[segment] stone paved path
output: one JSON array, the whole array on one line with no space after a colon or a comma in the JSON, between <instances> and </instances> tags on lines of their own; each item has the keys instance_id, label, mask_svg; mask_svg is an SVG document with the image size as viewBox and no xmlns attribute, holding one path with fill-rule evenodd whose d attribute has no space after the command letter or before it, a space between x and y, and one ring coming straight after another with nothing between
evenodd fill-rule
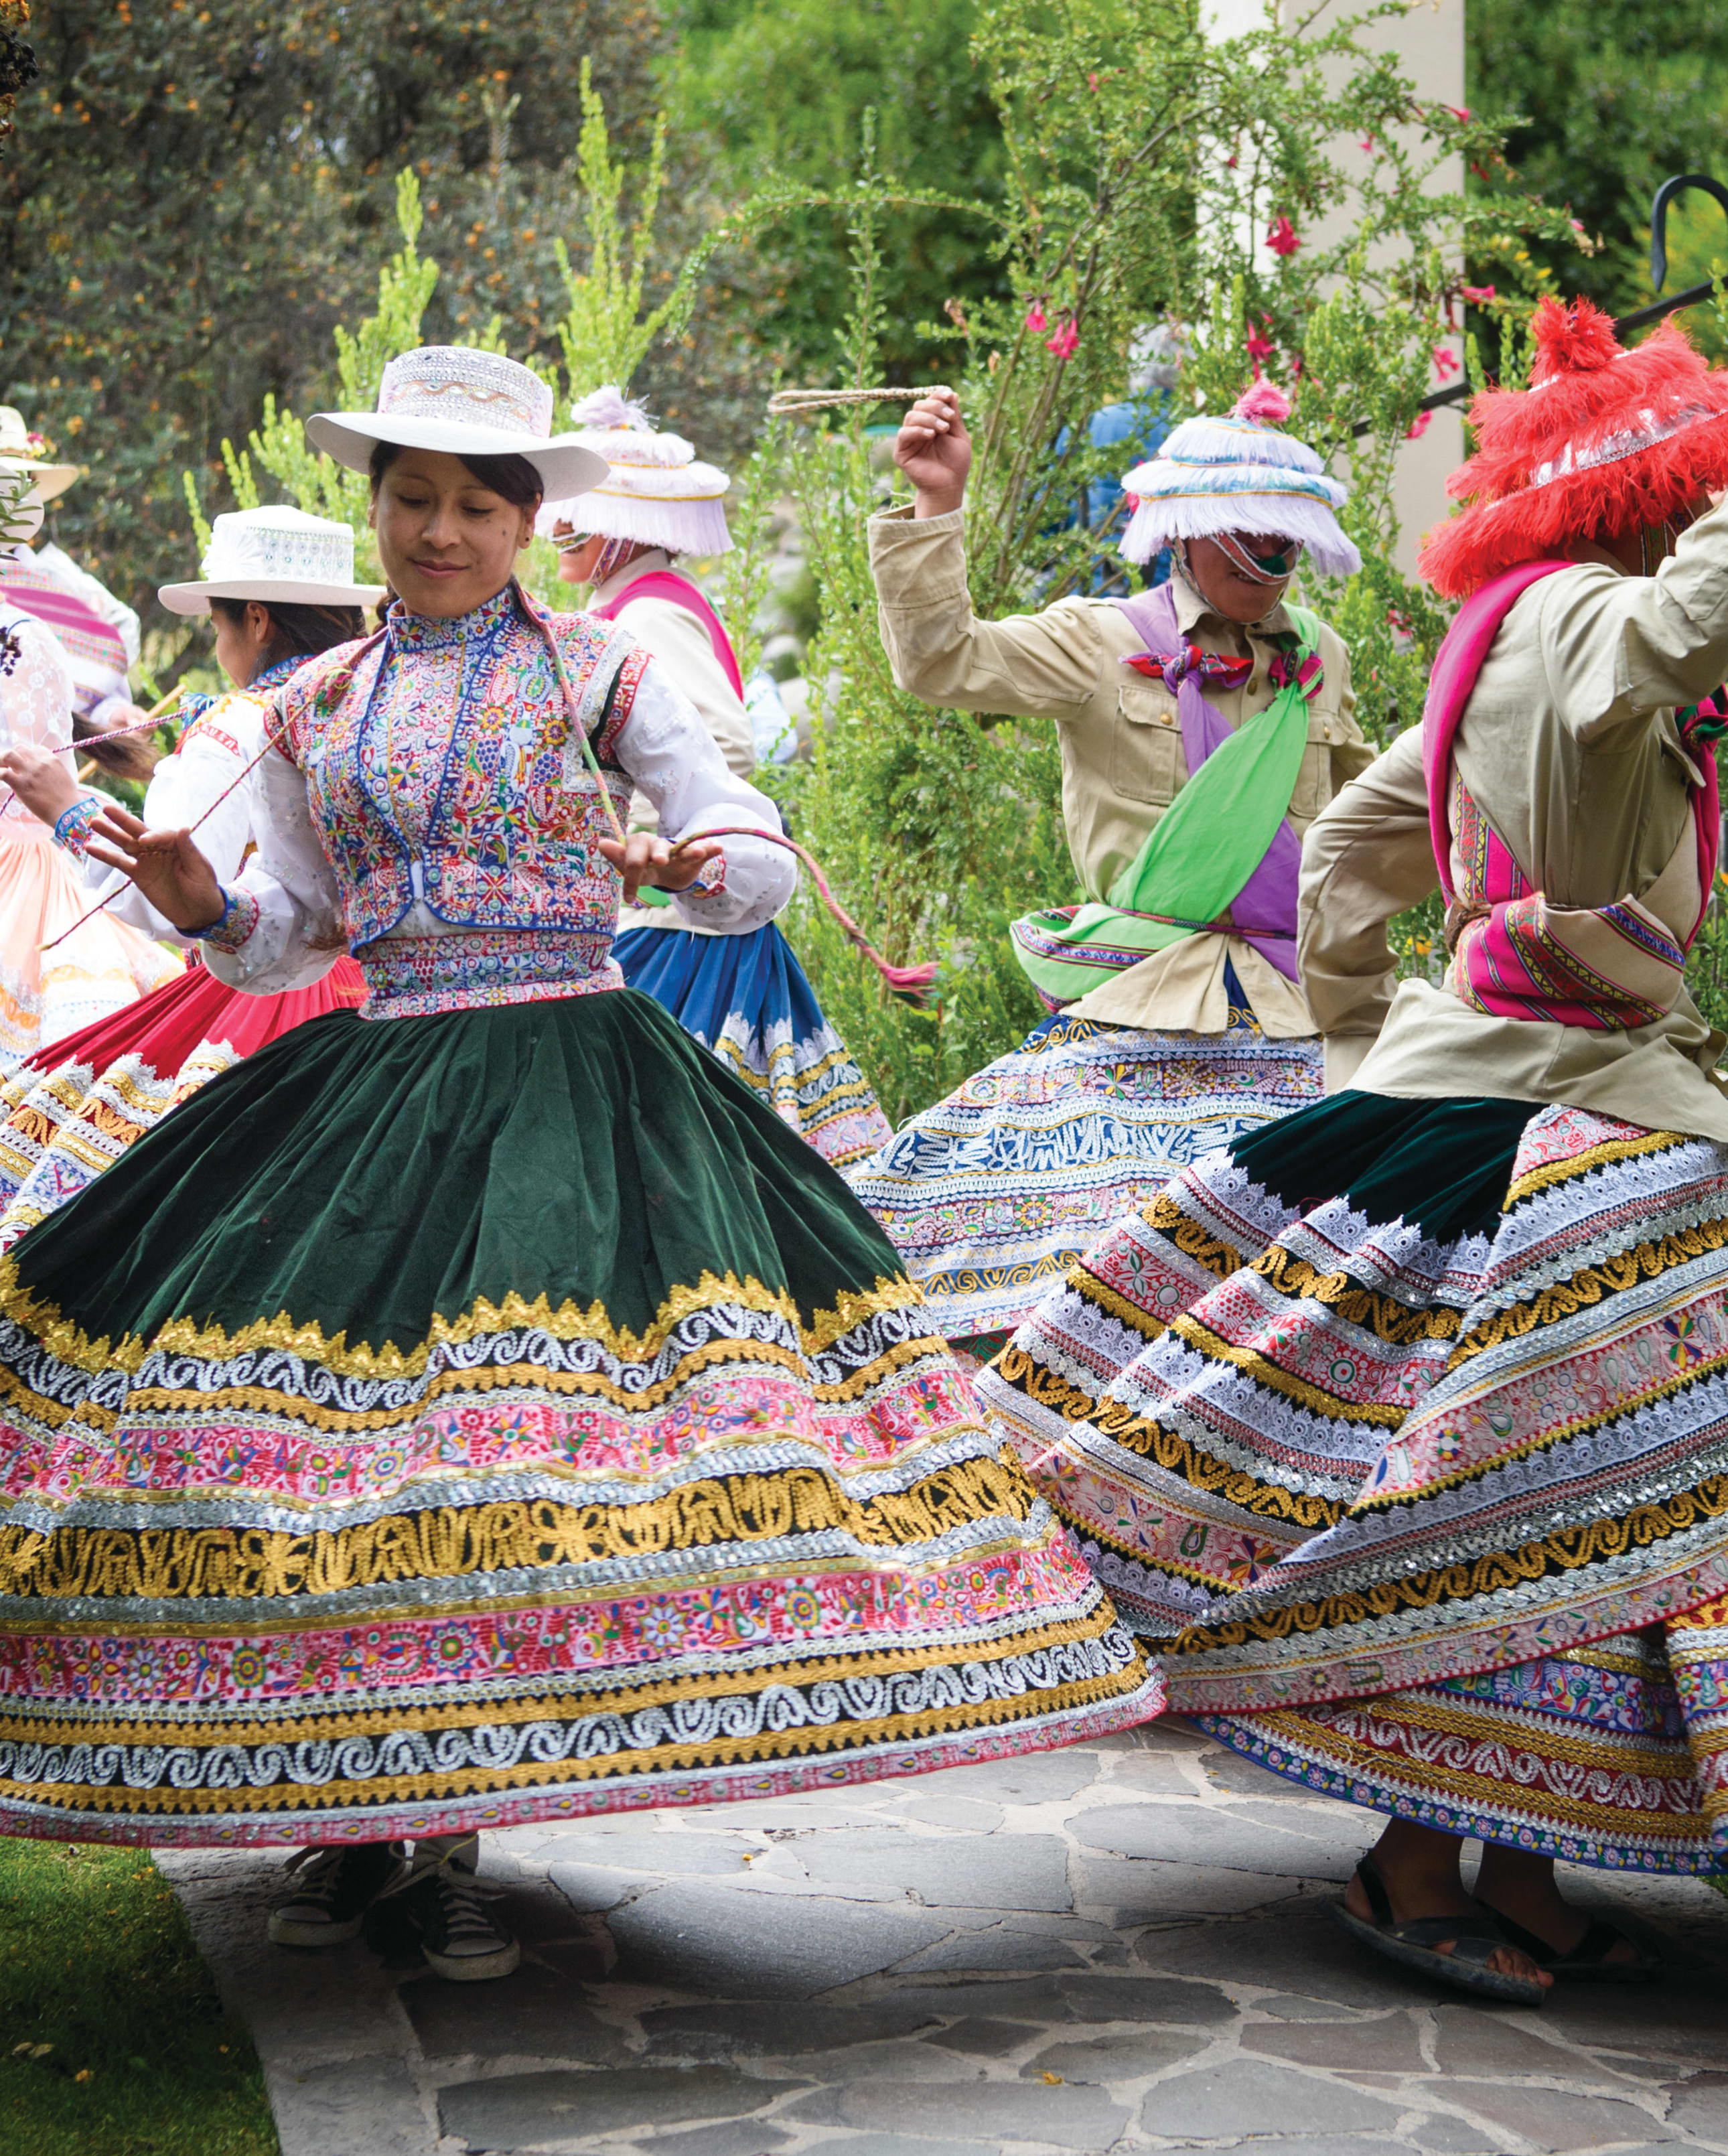
<instances>
[{"instance_id":1,"label":"stone paved path","mask_svg":"<svg viewBox=\"0 0 1728 2156\"><path fill-rule=\"evenodd\" d=\"M1703 1883L1568 1874L1569 1892L1669 1952L1669 1979L1649 1990L1571 1987L1539 2012L1457 2002L1357 1953L1325 1909L1377 1829L1368 1814L1298 1793L1176 1724L1080 1750L800 1799L520 1830L489 1838L488 1865L526 1946L515 1977L465 1990L418 1972L398 1942L298 1956L263 1944L261 1911L279 1878L279 1856L189 1853L164 1858L229 2002L249 2021L265 2064L286 2156L481 2156L481 2152L611 2152L625 2156L956 2156L1239 2148L1300 2156L1398 2148L1446 2155L1728 2148L1728 1906Z\"/></svg>"}]
</instances>

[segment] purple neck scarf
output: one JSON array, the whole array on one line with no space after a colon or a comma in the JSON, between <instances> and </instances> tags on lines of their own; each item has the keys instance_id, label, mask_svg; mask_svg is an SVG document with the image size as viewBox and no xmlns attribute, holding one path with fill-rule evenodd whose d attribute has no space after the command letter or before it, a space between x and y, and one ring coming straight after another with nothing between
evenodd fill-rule
<instances>
[{"instance_id":1,"label":"purple neck scarf","mask_svg":"<svg viewBox=\"0 0 1728 2156\"><path fill-rule=\"evenodd\" d=\"M1299 982L1296 942L1297 895L1301 854L1301 841L1286 816L1259 865L1254 870L1231 908L1233 920L1250 925L1236 932L1292 983ZM1180 662L1186 642L1180 631L1172 584L1167 582L1151 593L1142 593L1115 602L1151 654L1178 674L1176 696L1187 771L1193 773L1233 731L1206 698L1200 678Z\"/></svg>"}]
</instances>

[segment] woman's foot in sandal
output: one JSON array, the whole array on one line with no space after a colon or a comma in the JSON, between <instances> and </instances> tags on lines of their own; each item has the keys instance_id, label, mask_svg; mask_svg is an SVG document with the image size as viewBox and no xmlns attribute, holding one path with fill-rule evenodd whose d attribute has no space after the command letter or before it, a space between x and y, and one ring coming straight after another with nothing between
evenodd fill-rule
<instances>
[{"instance_id":1,"label":"woman's foot in sandal","mask_svg":"<svg viewBox=\"0 0 1728 2156\"><path fill-rule=\"evenodd\" d=\"M1562 1898L1555 1880L1553 1859L1486 1844L1475 1889L1477 1899L1495 1913L1506 1936L1556 1978L1601 1983L1643 1983L1656 1979L1664 1965L1613 1927L1577 1909Z\"/></svg>"},{"instance_id":2,"label":"woman's foot in sandal","mask_svg":"<svg viewBox=\"0 0 1728 2156\"><path fill-rule=\"evenodd\" d=\"M1339 1915L1352 1934L1385 1956L1456 1988L1527 2005L1540 2005L1554 1979L1528 1951L1506 1937L1491 1912L1465 1892L1458 1870L1462 1840L1405 1821L1392 1821L1347 1887Z\"/></svg>"}]
</instances>

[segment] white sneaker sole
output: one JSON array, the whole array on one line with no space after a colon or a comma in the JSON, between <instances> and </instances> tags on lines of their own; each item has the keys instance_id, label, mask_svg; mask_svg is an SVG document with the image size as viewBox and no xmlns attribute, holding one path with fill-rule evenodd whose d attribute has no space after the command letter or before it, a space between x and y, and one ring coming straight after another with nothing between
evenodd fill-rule
<instances>
[{"instance_id":1,"label":"white sneaker sole","mask_svg":"<svg viewBox=\"0 0 1728 2156\"><path fill-rule=\"evenodd\" d=\"M428 1967L440 1978L456 1983L489 1981L508 1975L518 1968L520 1958L520 1943L514 1939L490 1953L455 1956L442 1953L422 1944L423 1955Z\"/></svg>"}]
</instances>

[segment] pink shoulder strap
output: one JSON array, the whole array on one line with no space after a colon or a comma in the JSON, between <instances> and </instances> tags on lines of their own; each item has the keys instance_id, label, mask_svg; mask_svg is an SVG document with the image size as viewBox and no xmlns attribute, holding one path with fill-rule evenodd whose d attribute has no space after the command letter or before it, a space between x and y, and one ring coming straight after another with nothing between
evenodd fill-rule
<instances>
[{"instance_id":1,"label":"pink shoulder strap","mask_svg":"<svg viewBox=\"0 0 1728 2156\"><path fill-rule=\"evenodd\" d=\"M1464 602L1438 649L1431 674L1423 716L1423 757L1431 836L1441 890L1449 906L1456 899L1450 879L1451 836L1448 809L1448 781L1453 745L1459 726L1487 654L1505 617L1519 597L1535 583L1574 564L1551 559L1520 564L1490 581Z\"/></svg>"},{"instance_id":2,"label":"pink shoulder strap","mask_svg":"<svg viewBox=\"0 0 1728 2156\"><path fill-rule=\"evenodd\" d=\"M737 660L723 624L705 597L692 581L672 571L654 571L634 579L613 599L588 611L605 619L614 620L624 607L640 598L657 597L669 600L695 615L705 628L715 657L735 693L742 700L743 685Z\"/></svg>"}]
</instances>

